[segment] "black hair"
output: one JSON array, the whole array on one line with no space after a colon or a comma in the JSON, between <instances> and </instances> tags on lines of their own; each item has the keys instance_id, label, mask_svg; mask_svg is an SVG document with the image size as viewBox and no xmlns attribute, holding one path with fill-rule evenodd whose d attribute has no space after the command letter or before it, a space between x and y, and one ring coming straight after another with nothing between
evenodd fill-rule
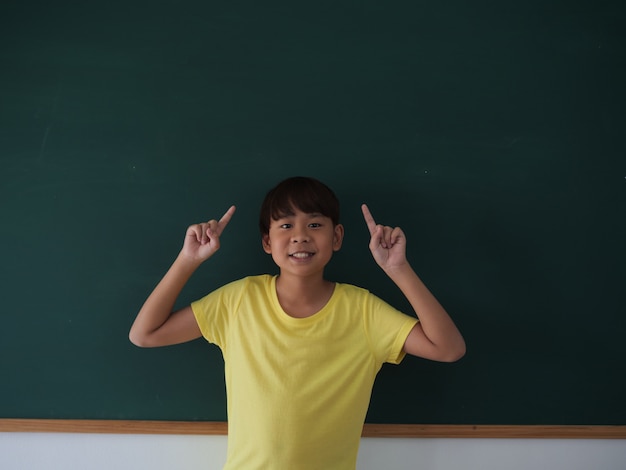
<instances>
[{"instance_id":1,"label":"black hair","mask_svg":"<svg viewBox=\"0 0 626 470\"><path fill-rule=\"evenodd\" d=\"M331 219L334 225L339 224L340 207L338 199L332 190L319 180L309 177L298 176L285 179L267 193L261 207L259 222L259 227L262 235L268 234L271 221L293 213L294 208L307 213L318 213Z\"/></svg>"}]
</instances>

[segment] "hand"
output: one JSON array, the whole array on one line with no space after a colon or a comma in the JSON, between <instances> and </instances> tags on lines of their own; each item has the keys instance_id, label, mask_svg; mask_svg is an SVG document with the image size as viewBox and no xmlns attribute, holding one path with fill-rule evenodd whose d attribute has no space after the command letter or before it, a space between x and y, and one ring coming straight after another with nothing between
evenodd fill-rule
<instances>
[{"instance_id":1,"label":"hand","mask_svg":"<svg viewBox=\"0 0 626 470\"><path fill-rule=\"evenodd\" d=\"M195 261L202 262L211 257L220 248L220 236L231 219L235 211L235 206L231 206L218 222L214 219L205 223L197 224L190 226L187 230L182 253L185 256Z\"/></svg>"},{"instance_id":2,"label":"hand","mask_svg":"<svg viewBox=\"0 0 626 470\"><path fill-rule=\"evenodd\" d=\"M372 254L378 265L384 270L396 268L406 264L406 238L403 232L399 227L394 227L384 226L376 223L366 204L361 205L363 215L371 236L369 247Z\"/></svg>"}]
</instances>

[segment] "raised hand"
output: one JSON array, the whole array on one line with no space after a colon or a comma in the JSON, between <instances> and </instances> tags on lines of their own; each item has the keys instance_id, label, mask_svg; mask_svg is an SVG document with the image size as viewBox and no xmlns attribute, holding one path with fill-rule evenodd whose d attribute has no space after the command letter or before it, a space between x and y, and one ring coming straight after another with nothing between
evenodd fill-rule
<instances>
[{"instance_id":1,"label":"raised hand","mask_svg":"<svg viewBox=\"0 0 626 470\"><path fill-rule=\"evenodd\" d=\"M211 257L220 248L220 236L230 221L235 211L235 206L231 206L219 221L214 219L208 221L208 222L192 225L187 230L182 252L183 255L195 261L202 262Z\"/></svg>"},{"instance_id":2,"label":"raised hand","mask_svg":"<svg viewBox=\"0 0 626 470\"><path fill-rule=\"evenodd\" d=\"M384 226L376 223L366 204L363 204L361 207L365 221L371 236L369 247L374 259L380 267L384 270L392 269L406 264L406 239L404 233L401 228L397 227Z\"/></svg>"},{"instance_id":3,"label":"raised hand","mask_svg":"<svg viewBox=\"0 0 626 470\"><path fill-rule=\"evenodd\" d=\"M404 351L415 356L441 361L449 362L456 361L465 354L465 343L462 336L445 310L413 270L406 259L406 239L402 230L398 227L394 228L377 224L367 206L363 203L362 208L363 215L371 236L369 247L377 263L401 290L418 316L420 321L410 332L404 344Z\"/></svg>"}]
</instances>

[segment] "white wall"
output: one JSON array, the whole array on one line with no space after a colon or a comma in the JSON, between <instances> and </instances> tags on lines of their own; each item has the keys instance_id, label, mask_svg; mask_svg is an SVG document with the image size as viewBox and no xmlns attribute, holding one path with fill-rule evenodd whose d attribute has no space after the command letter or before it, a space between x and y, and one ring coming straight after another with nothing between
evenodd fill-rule
<instances>
[{"instance_id":1,"label":"white wall","mask_svg":"<svg viewBox=\"0 0 626 470\"><path fill-rule=\"evenodd\" d=\"M359 457L358 470L457 470L626 470L626 440L484 439L397 439L363 438ZM119 435L99 434L0 433L0 470L170 470L174 469L195 470L220 470L225 457L226 436Z\"/></svg>"}]
</instances>

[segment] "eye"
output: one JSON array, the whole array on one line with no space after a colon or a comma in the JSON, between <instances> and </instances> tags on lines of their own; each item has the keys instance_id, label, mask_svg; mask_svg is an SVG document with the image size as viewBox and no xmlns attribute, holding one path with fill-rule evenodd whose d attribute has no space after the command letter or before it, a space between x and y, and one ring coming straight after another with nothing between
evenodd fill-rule
<instances>
[{"instance_id":1,"label":"eye","mask_svg":"<svg viewBox=\"0 0 626 470\"><path fill-rule=\"evenodd\" d=\"M309 227L313 228L317 228L321 227L321 224L316 222L314 222L309 224Z\"/></svg>"},{"instance_id":2,"label":"eye","mask_svg":"<svg viewBox=\"0 0 626 470\"><path fill-rule=\"evenodd\" d=\"M283 223L285 224L281 224L280 227L282 229L288 229L292 227L292 224L288 223Z\"/></svg>"}]
</instances>

